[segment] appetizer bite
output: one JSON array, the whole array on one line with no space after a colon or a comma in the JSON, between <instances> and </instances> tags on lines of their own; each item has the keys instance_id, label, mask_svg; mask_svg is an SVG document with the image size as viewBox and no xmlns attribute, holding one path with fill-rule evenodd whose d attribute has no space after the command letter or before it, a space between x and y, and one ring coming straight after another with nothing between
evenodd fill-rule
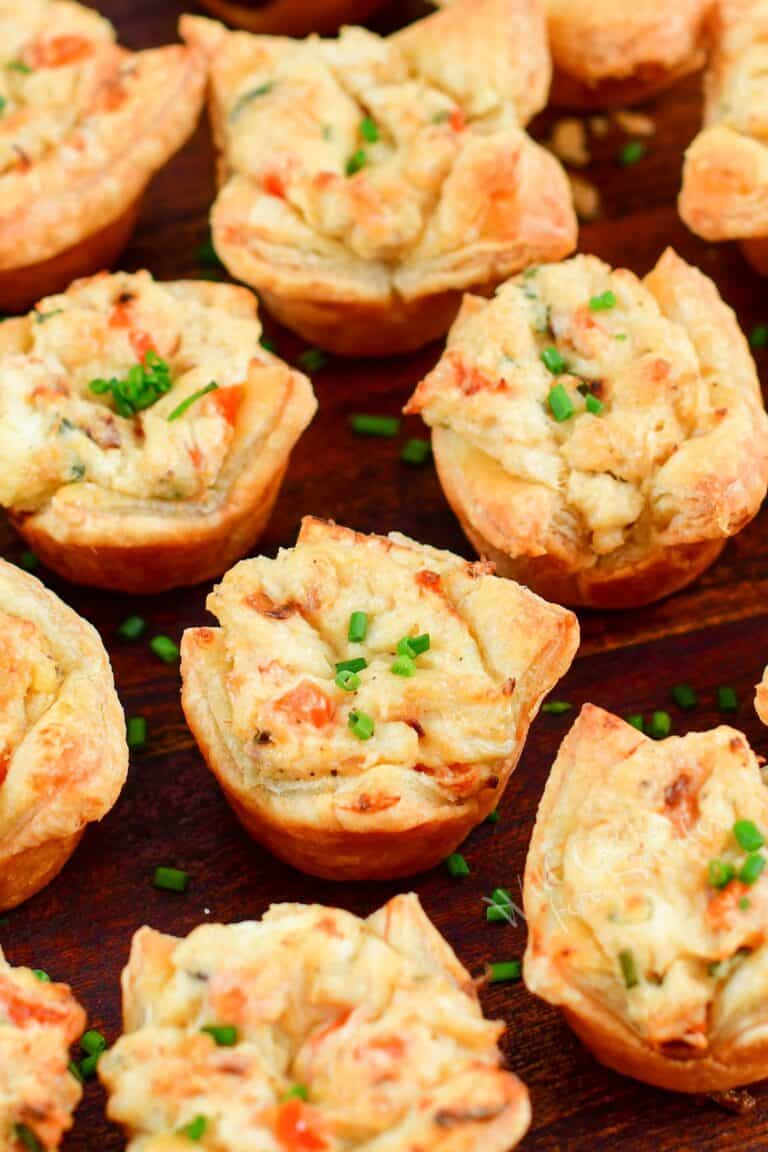
<instances>
[{"instance_id":1,"label":"appetizer bite","mask_svg":"<svg viewBox=\"0 0 768 1152\"><path fill-rule=\"evenodd\" d=\"M229 24L245 28L252 32L277 34L298 37L314 32L332 35L343 23L361 23L382 6L383 0L201 0L201 6Z\"/></svg>"},{"instance_id":2,"label":"appetizer bite","mask_svg":"<svg viewBox=\"0 0 768 1152\"><path fill-rule=\"evenodd\" d=\"M461 0L385 39L361 28L344 28L338 40L298 41L228 32L223 25L196 17L182 17L182 36L210 58L213 127L221 154L219 195L211 216L216 251L232 274L257 288L267 307L280 321L314 343L344 355L388 355L419 347L446 332L466 287L488 288L535 260L557 260L574 249L576 225L567 178L556 160L527 136L521 127L546 103L550 70L543 15L536 0Z\"/></svg>"},{"instance_id":3,"label":"appetizer bite","mask_svg":"<svg viewBox=\"0 0 768 1152\"><path fill-rule=\"evenodd\" d=\"M0 0L0 311L23 311L43 296L63 290L72 279L110 266L126 245L137 216L141 196L152 175L185 143L195 127L204 97L205 63L199 54L180 44L136 53L118 47L111 25L96 12L68 0Z\"/></svg>"},{"instance_id":4,"label":"appetizer bite","mask_svg":"<svg viewBox=\"0 0 768 1152\"><path fill-rule=\"evenodd\" d=\"M188 629L182 638L182 701L188 724L235 812L250 834L276 855L304 871L334 880L407 876L437 864L498 804L542 699L569 667L578 645L578 624L571 614L492 574L493 565L469 562L400 536L365 536L330 523L306 517L295 548L238 564L207 599L221 627Z\"/></svg>"},{"instance_id":5,"label":"appetizer bite","mask_svg":"<svg viewBox=\"0 0 768 1152\"><path fill-rule=\"evenodd\" d=\"M738 240L751 263L761 273L768 274L768 32L768 0L719 0L715 10L714 49L706 76L704 126L686 153L679 207L682 218L692 230L709 241Z\"/></svg>"},{"instance_id":6,"label":"appetizer bite","mask_svg":"<svg viewBox=\"0 0 768 1152\"><path fill-rule=\"evenodd\" d=\"M13 968L5 959L0 948L0 1149L4 1152L51 1152L58 1149L64 1132L71 1128L73 1114L82 1095L80 1083L69 1070L69 1048L81 1035L85 1025L85 1013L65 984L51 983L44 973L21 967Z\"/></svg>"},{"instance_id":7,"label":"appetizer bite","mask_svg":"<svg viewBox=\"0 0 768 1152\"><path fill-rule=\"evenodd\" d=\"M642 1081L682 1092L715 1092L756 1081L768 1076L768 944L768 873L764 874L768 828L768 796L757 759L741 733L727 726L655 742L621 719L587 704L560 748L540 806L526 864L524 902L529 934L523 972L528 990L561 1007L572 1028L603 1064Z\"/></svg>"},{"instance_id":8,"label":"appetizer bite","mask_svg":"<svg viewBox=\"0 0 768 1152\"><path fill-rule=\"evenodd\" d=\"M755 708L758 715L764 724L768 724L768 667L765 668L760 684L756 686L755 703Z\"/></svg>"},{"instance_id":9,"label":"appetizer bite","mask_svg":"<svg viewBox=\"0 0 768 1152\"><path fill-rule=\"evenodd\" d=\"M768 484L768 425L754 363L734 315L709 279L668 250L644 280L625 269L614 270L591 255L531 270L502 286L491 301L467 295L441 361L418 387L405 411L420 412L433 430L433 450L444 491L471 542L499 570L560 603L619 609L653 601L690 583L717 557L725 542L757 513Z\"/></svg>"},{"instance_id":10,"label":"appetizer bite","mask_svg":"<svg viewBox=\"0 0 768 1152\"><path fill-rule=\"evenodd\" d=\"M125 1035L99 1061L99 1074L109 1093L108 1117L127 1128L130 1152L153 1149L182 1152L193 1138L202 1149L236 1152L246 1147L285 1152L336 1152L378 1148L392 1152L509 1152L529 1128L530 1108L525 1085L503 1068L498 1043L504 1023L485 1020L472 979L423 912L416 895L396 896L365 921L337 908L297 904L274 904L261 921L196 927L184 940L145 928L136 933L122 981Z\"/></svg>"},{"instance_id":11,"label":"appetizer bite","mask_svg":"<svg viewBox=\"0 0 768 1152\"><path fill-rule=\"evenodd\" d=\"M12 908L44 887L59 872L77 846L89 822L99 820L113 807L127 775L128 755L123 714L114 687L109 660L96 630L33 577L0 559L0 622L3 640L0 650L2 693L0 700L0 911Z\"/></svg>"},{"instance_id":12,"label":"appetizer bite","mask_svg":"<svg viewBox=\"0 0 768 1152\"><path fill-rule=\"evenodd\" d=\"M203 581L221 573L251 547L265 528L293 447L315 412L316 402L308 380L261 347L256 299L247 290L229 285L200 282L158 283L147 273L102 275L74 283L66 293L44 299L29 316L0 324L0 504L9 509L13 524L47 566L76 583L144 593Z\"/></svg>"}]
</instances>

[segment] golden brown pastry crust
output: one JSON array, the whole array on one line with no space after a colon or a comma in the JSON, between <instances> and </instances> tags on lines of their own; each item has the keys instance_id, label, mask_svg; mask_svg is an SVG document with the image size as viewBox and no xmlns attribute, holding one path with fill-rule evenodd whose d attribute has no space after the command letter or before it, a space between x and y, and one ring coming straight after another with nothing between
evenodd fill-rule
<instances>
[{"instance_id":1,"label":"golden brown pastry crust","mask_svg":"<svg viewBox=\"0 0 768 1152\"><path fill-rule=\"evenodd\" d=\"M687 585L715 560L727 540L757 513L768 483L765 416L754 363L732 312L721 300L713 283L669 250L642 283L626 270L614 272L593 257L583 257L509 283L490 304L468 296L440 364L419 386L406 411L420 411L432 426L435 460L446 495L469 539L499 570L558 602L604 608L623 608L650 602ZM574 416L558 424L548 410L548 390L559 380L571 399ZM565 361L576 361L572 374L549 375L538 359L543 345L557 346ZM581 394L596 380L604 408L591 415ZM588 301L606 291L615 293L615 307L593 311Z\"/></svg>"},{"instance_id":2,"label":"golden brown pastry crust","mask_svg":"<svg viewBox=\"0 0 768 1152\"><path fill-rule=\"evenodd\" d=\"M737 820L749 820L768 830L768 805L758 763L743 734L726 727L655 743L621 719L587 704L560 748L540 806L526 865L523 902L530 932L523 970L528 990L561 1007L569 1023L600 1061L616 1070L661 1087L684 1092L716 1092L765 1078L768 1068L764 1021L764 959L768 929L768 881L761 877L749 887L734 876L724 887L714 888L709 877L710 860L732 861L737 874L745 856L732 831Z\"/></svg>"},{"instance_id":3,"label":"golden brown pastry crust","mask_svg":"<svg viewBox=\"0 0 768 1152\"><path fill-rule=\"evenodd\" d=\"M66 294L44 300L29 317L6 323L0 332L0 360L8 381L3 417L9 439L21 443L30 417L37 421L31 444L13 466L5 448L8 487L0 495L19 531L46 564L73 582L145 593L205 580L223 571L252 547L267 523L293 447L317 406L309 381L262 348L256 302L248 290L221 284L186 282L160 284L142 274L103 276L73 284ZM132 418L115 413L108 395L93 395L88 382L94 378L121 377L147 345L168 356L173 386L158 402ZM172 424L167 419L178 404L217 376L220 389L200 399ZM226 396L240 397L232 412L223 404ZM40 359L50 370L41 376Z\"/></svg>"},{"instance_id":4,"label":"golden brown pastry crust","mask_svg":"<svg viewBox=\"0 0 768 1152\"><path fill-rule=\"evenodd\" d=\"M765 133L768 102L768 4L763 0L719 0L714 11L714 49L706 75L704 127L687 150L679 203L681 217L692 230L709 241L739 240L752 265L764 275L768 267L768 146Z\"/></svg>"},{"instance_id":5,"label":"golden brown pastry crust","mask_svg":"<svg viewBox=\"0 0 768 1152\"><path fill-rule=\"evenodd\" d=\"M85 1013L66 985L42 980L29 968L13 968L5 959L0 948L0 1148L5 1152L25 1152L35 1138L44 1149L58 1149L63 1135L72 1125L72 1115L82 1095L82 1088L68 1069L69 1049L85 1028Z\"/></svg>"},{"instance_id":6,"label":"golden brown pastry crust","mask_svg":"<svg viewBox=\"0 0 768 1152\"><path fill-rule=\"evenodd\" d=\"M32 576L0 560L0 618L3 633L2 660L3 686L0 701L0 909L12 908L41 889L57 874L77 845L88 823L100 819L113 807L127 774L128 758L123 715L115 690L108 658L96 631Z\"/></svg>"},{"instance_id":7,"label":"golden brown pastry crust","mask_svg":"<svg viewBox=\"0 0 768 1152\"><path fill-rule=\"evenodd\" d=\"M112 27L95 12L67 0L27 0L24 5L2 0L0 14L6 60L0 72L4 111L0 126L0 310L21 311L43 296L62 290L73 279L96 271L114 261L130 235L142 193L151 177L187 139L195 127L203 99L205 71L204 59L193 50L177 45L133 54L115 45Z\"/></svg>"},{"instance_id":8,"label":"golden brown pastry crust","mask_svg":"<svg viewBox=\"0 0 768 1152\"><path fill-rule=\"evenodd\" d=\"M220 192L212 214L214 243L230 273L256 287L277 318L309 340L343 355L389 355L421 346L445 332L466 287L484 291L532 261L557 259L574 249L577 230L567 178L556 160L527 136L521 127L545 103L550 71L542 11L530 0L464 0L383 40L360 28L346 28L338 41L292 41L234 33L211 21L184 16L180 28L185 39L208 56L211 68L211 114L219 155Z\"/></svg>"},{"instance_id":9,"label":"golden brown pastry crust","mask_svg":"<svg viewBox=\"0 0 768 1152\"><path fill-rule=\"evenodd\" d=\"M271 561L262 558L236 566L207 602L223 627L186 630L182 642L182 701L187 720L210 767L247 831L276 855L305 871L335 880L408 876L439 863L495 807L515 766L540 701L569 667L579 640L575 617L492 575L490 566L474 565L401 537L363 536L332 524L305 518L296 548ZM390 672L399 639L427 632L432 645L409 678ZM346 692L334 682L335 662L362 655L369 663L355 691ZM364 645L348 644L346 633L352 611L370 612L370 636ZM368 714L376 726L371 740L358 740L347 728L351 711ZM450 725L445 710L449 699L453 710Z\"/></svg>"},{"instance_id":10,"label":"golden brown pastry crust","mask_svg":"<svg viewBox=\"0 0 768 1152\"><path fill-rule=\"evenodd\" d=\"M768 667L764 671L762 681L756 686L755 703L755 707L759 717L764 724L768 724Z\"/></svg>"},{"instance_id":11,"label":"golden brown pastry crust","mask_svg":"<svg viewBox=\"0 0 768 1152\"><path fill-rule=\"evenodd\" d=\"M307 35L313 32L328 35L333 34L343 24L361 24L382 6L383 0L296 0L269 0L254 4L244 0L202 0L202 7L207 8L213 15L231 25L243 28L255 33L277 34L298 37Z\"/></svg>"},{"instance_id":12,"label":"golden brown pastry crust","mask_svg":"<svg viewBox=\"0 0 768 1152\"><path fill-rule=\"evenodd\" d=\"M416 895L400 895L365 920L329 906L274 904L260 922L200 926L183 940L145 928L136 933L123 979L124 1034L99 1062L99 1073L110 1095L107 1113L129 1131L129 1150L174 1151L184 1143L173 1135L200 1114L208 1118L200 1147L232 1152L241 1147L312 1148L320 1152L341 1152L378 1146L396 1152L422 1148L438 1152L511 1152L530 1124L530 1107L525 1086L504 1068L497 1044L504 1024L484 1020L473 980L423 912ZM219 1049L199 1028L212 1022L236 1028L236 1045ZM300 1084L303 1098L289 1094Z\"/></svg>"}]
</instances>

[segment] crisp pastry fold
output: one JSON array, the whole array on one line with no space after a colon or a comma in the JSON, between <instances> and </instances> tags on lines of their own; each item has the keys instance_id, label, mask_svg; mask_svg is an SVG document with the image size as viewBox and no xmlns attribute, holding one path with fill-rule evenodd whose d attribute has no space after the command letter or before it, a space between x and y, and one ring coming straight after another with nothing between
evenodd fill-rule
<instances>
[{"instance_id":1,"label":"crisp pastry fold","mask_svg":"<svg viewBox=\"0 0 768 1152\"><path fill-rule=\"evenodd\" d=\"M398 535L368 536L306 517L295 548L237 564L206 602L221 626L186 630L182 642L182 701L187 720L210 767L247 830L276 855L307 872L337 880L407 876L439 863L498 804L542 699L569 667L579 642L576 617L493 575L493 565L471 563Z\"/></svg>"},{"instance_id":2,"label":"crisp pastry fold","mask_svg":"<svg viewBox=\"0 0 768 1152\"><path fill-rule=\"evenodd\" d=\"M251 547L267 523L294 445L316 411L311 383L261 346L256 298L244 288L203 282L156 282L148 273L99 275L73 284L67 292L41 301L29 316L0 325L0 504L9 509L14 524L45 563L73 582L148 593L217 576Z\"/></svg>"},{"instance_id":3,"label":"crisp pastry fold","mask_svg":"<svg viewBox=\"0 0 768 1152\"><path fill-rule=\"evenodd\" d=\"M98 1072L109 1093L108 1115L128 1130L130 1152L168 1152L188 1146L183 1133L195 1124L201 1148L232 1152L246 1147L273 1152L403 1152L419 1147L441 1152L509 1152L523 1136L531 1118L524 1084L503 1068L497 1044L505 1025L484 1019L472 979L426 916L415 895L396 896L367 919L321 905L276 904L257 922L196 927L184 940L143 927L134 937L129 962L122 975L124 1034L101 1059ZM213 1026L227 1046L219 1046L205 1029Z\"/></svg>"},{"instance_id":4,"label":"crisp pastry fold","mask_svg":"<svg viewBox=\"0 0 768 1152\"><path fill-rule=\"evenodd\" d=\"M123 713L116 694L109 660L96 630L32 576L0 560L0 670L0 909L11 908L41 889L58 873L77 845L88 823L99 820L113 807L127 775L128 759Z\"/></svg>"},{"instance_id":5,"label":"crisp pastry fold","mask_svg":"<svg viewBox=\"0 0 768 1152\"><path fill-rule=\"evenodd\" d=\"M342 354L390 354L421 346L446 331L465 288L489 288L532 261L559 259L575 247L576 225L567 180L557 161L524 133L523 125L546 102L550 73L543 14L534 0L463 0L385 39L362 28L346 27L337 40L295 40L228 32L221 24L185 16L180 27L186 40L209 57L211 78L211 114L220 157L220 191L211 216L215 248L232 274L257 288L268 309L310 341Z\"/></svg>"},{"instance_id":6,"label":"crisp pastry fold","mask_svg":"<svg viewBox=\"0 0 768 1152\"><path fill-rule=\"evenodd\" d=\"M623 720L591 705L586 705L560 748L540 806L526 864L523 899L529 934L523 973L529 990L563 1009L567 1021L602 1063L640 1080L682 1092L717 1092L765 1078L768 1068L768 877L763 873L768 822L768 799L759 763L743 735L729 726L654 742Z\"/></svg>"},{"instance_id":7,"label":"crisp pastry fold","mask_svg":"<svg viewBox=\"0 0 768 1152\"><path fill-rule=\"evenodd\" d=\"M0 310L23 311L43 296L63 290L72 279L111 265L127 241L137 214L140 198L151 177L183 144L195 128L204 97L205 64L199 53L180 45L133 53L116 45L112 26L96 12L70 0L0 0Z\"/></svg>"},{"instance_id":8,"label":"crisp pastry fold","mask_svg":"<svg viewBox=\"0 0 768 1152\"><path fill-rule=\"evenodd\" d=\"M714 46L706 76L704 127L687 150L679 205L681 217L692 230L709 241L738 240L758 271L768 274L768 2L764 0L719 0L715 9Z\"/></svg>"},{"instance_id":9,"label":"crisp pastry fold","mask_svg":"<svg viewBox=\"0 0 768 1152\"><path fill-rule=\"evenodd\" d=\"M85 1013L66 985L41 979L30 969L10 966L0 948L0 1151L5 1152L27 1152L30 1148L58 1149L63 1135L72 1125L72 1115L82 1095L82 1087L68 1069L70 1047L82 1034L85 1024Z\"/></svg>"},{"instance_id":10,"label":"crisp pastry fold","mask_svg":"<svg viewBox=\"0 0 768 1152\"><path fill-rule=\"evenodd\" d=\"M530 270L501 287L490 301L467 295L440 362L418 387L405 411L419 412L432 428L435 457L443 488L469 539L498 569L557 602L618 609L655 600L691 582L717 557L727 538L742 529L758 510L768 485L768 425L754 363L733 311L722 301L713 282L668 250L645 279L589 256Z\"/></svg>"}]
</instances>

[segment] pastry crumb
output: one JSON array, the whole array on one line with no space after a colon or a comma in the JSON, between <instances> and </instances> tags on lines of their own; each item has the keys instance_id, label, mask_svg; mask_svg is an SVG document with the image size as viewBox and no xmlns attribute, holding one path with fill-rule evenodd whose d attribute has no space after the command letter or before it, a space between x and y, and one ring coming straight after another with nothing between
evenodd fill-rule
<instances>
[{"instance_id":1,"label":"pastry crumb","mask_svg":"<svg viewBox=\"0 0 768 1152\"><path fill-rule=\"evenodd\" d=\"M583 221L588 222L599 218L602 209L600 195L598 188L588 180L575 174L569 174L569 178L574 205L578 218Z\"/></svg>"},{"instance_id":2,"label":"pastry crumb","mask_svg":"<svg viewBox=\"0 0 768 1152\"><path fill-rule=\"evenodd\" d=\"M606 137L610 130L610 122L607 116L600 115L589 116L588 124L591 134L596 138L601 139Z\"/></svg>"},{"instance_id":3,"label":"pastry crumb","mask_svg":"<svg viewBox=\"0 0 768 1152\"><path fill-rule=\"evenodd\" d=\"M646 114L618 108L612 115L613 120L617 127L627 134L633 136L649 137L655 134L656 128L654 120Z\"/></svg>"},{"instance_id":4,"label":"pastry crumb","mask_svg":"<svg viewBox=\"0 0 768 1152\"><path fill-rule=\"evenodd\" d=\"M709 1093L709 1099L714 1103L725 1110L741 1116L752 1111L756 1104L756 1099L746 1090L733 1088L722 1092Z\"/></svg>"},{"instance_id":5,"label":"pastry crumb","mask_svg":"<svg viewBox=\"0 0 768 1152\"><path fill-rule=\"evenodd\" d=\"M591 158L587 143L587 135L585 125L582 120L571 117L567 117L560 120L554 125L550 140L550 148L561 161L575 167L582 167L587 165Z\"/></svg>"}]
</instances>

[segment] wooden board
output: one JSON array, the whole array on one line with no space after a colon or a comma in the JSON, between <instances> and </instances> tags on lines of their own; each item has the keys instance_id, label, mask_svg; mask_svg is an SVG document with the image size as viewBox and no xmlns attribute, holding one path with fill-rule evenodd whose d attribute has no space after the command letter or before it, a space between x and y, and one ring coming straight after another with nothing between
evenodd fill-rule
<instances>
[{"instance_id":1,"label":"wooden board","mask_svg":"<svg viewBox=\"0 0 768 1152\"><path fill-rule=\"evenodd\" d=\"M228 921L260 916L273 900L327 901L364 915L396 892L397 885L335 885L301 876L250 843L233 818L191 739L180 708L178 669L159 663L144 643L120 644L114 630L133 611L148 617L152 631L179 637L184 627L205 621L205 587L142 601L75 588L41 573L52 588L99 628L112 657L125 713L149 719L149 749L133 757L129 782L116 808L100 826L89 831L78 853L57 881L0 925L0 942L13 962L38 966L72 985L92 1021L113 1042L120 1029L119 980L132 933L144 923L182 935L205 919ZM751 709L752 688L768 658L768 519L763 512L695 587L659 605L623 615L584 614L582 652L557 694L578 706L589 700L623 714L668 706L669 689L679 681L691 681L701 693L701 708L685 716L670 705L677 731L717 723L714 689L723 682L737 687L742 705L736 721L759 751L768 751L768 738ZM470 554L431 469L411 469L398 460L404 436L422 433L419 420L406 421L400 441L360 441L349 432L345 418L353 411L396 413L439 350L435 347L406 360L332 364L314 377L321 410L296 452L261 550L268 554L293 542L302 514L314 513L368 532L398 529L431 544ZM555 1011L529 996L521 984L484 992L486 1013L509 1021L504 1052L531 1092L535 1119L525 1149L658 1150L764 1149L768 1143L768 1089L756 1088L757 1108L738 1118L709 1103L657 1092L602 1070L572 1036ZM645 158L633 168L620 168L615 157L626 138L617 131L601 142L588 176L601 187L605 216L581 232L581 248L643 274L668 243L713 276L747 328L768 317L767 287L751 274L735 247L708 247L686 232L674 210L683 150L699 120L698 81L693 78L651 108L658 127ZM479 975L488 961L522 956L526 926L486 925L483 900L497 884L518 891L537 801L569 717L540 717L501 806L501 822L478 829L465 844L473 875L459 884L438 869L410 884L470 970ZM159 277L199 276L198 247L207 235L207 211L213 197L213 157L206 125L155 181L124 266L149 268ZM124 42L135 49L170 41L184 5L176 0L102 0L96 6L115 21ZM109 1152L124 1146L119 1132L105 1122L102 1089L89 1085L67 1152ZM151 876L159 863L189 870L191 887L183 897L154 890ZM267 324L288 360L301 352L301 343ZM2 555L17 561L23 548L8 528L2 528ZM765 382L768 354L759 352Z\"/></svg>"}]
</instances>

